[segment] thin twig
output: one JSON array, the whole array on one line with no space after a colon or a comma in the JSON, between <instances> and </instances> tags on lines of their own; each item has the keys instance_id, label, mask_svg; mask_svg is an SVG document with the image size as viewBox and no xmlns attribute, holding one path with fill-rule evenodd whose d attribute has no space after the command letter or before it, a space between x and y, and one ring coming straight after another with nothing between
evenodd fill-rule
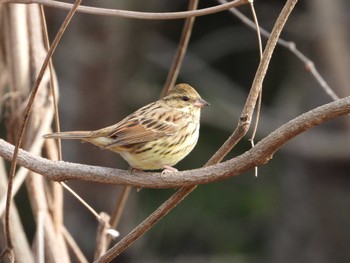
<instances>
[{"instance_id":1,"label":"thin twig","mask_svg":"<svg viewBox=\"0 0 350 263\"><path fill-rule=\"evenodd\" d=\"M261 61L262 59L263 53L261 37L260 33L260 29L258 21L254 7L253 2L251 2L250 6L257 34L258 43L259 49L259 55ZM250 140L252 144L252 147L254 147L254 139L256 135L258 125L260 114L261 105L262 95L262 89L261 89L258 100L258 106L256 112L256 119L253 130Z\"/></svg>"},{"instance_id":2,"label":"thin twig","mask_svg":"<svg viewBox=\"0 0 350 263\"><path fill-rule=\"evenodd\" d=\"M96 240L96 246L94 256L94 260L95 260L105 253L108 247L107 244L107 231L110 227L109 223L110 217L109 215L103 212L101 213L100 214L100 218L103 219L99 221L99 224L97 229Z\"/></svg>"},{"instance_id":3,"label":"thin twig","mask_svg":"<svg viewBox=\"0 0 350 263\"><path fill-rule=\"evenodd\" d=\"M151 13L153 12L140 12L123 10L113 9L100 8L85 6L80 6L77 11L80 12L89 14L109 16L115 16L127 18L151 20L161 20L182 19L195 16L203 16L220 12L224 11L232 7L237 7L241 5L246 4L248 0L237 0L220 5L216 6L193 11L173 12ZM47 0L0 0L0 4L5 3L14 3L31 4L35 3L44 5L45 6L63 9L72 9L72 4L57 1Z\"/></svg>"},{"instance_id":4,"label":"thin twig","mask_svg":"<svg viewBox=\"0 0 350 263\"><path fill-rule=\"evenodd\" d=\"M187 50L192 31L195 20L195 17L190 17L186 19L186 20L183 28L181 37L178 46L177 50L175 55L165 83L162 92L161 97L165 96L168 92L170 88L174 86L177 78ZM188 10L196 10L198 6L198 1L200 0L190 0Z\"/></svg>"},{"instance_id":5,"label":"thin twig","mask_svg":"<svg viewBox=\"0 0 350 263\"><path fill-rule=\"evenodd\" d=\"M45 261L45 250L44 233L44 229L45 219L46 213L43 211L39 211L37 216L37 220L36 242L37 251L36 260L38 263L44 263Z\"/></svg>"},{"instance_id":6,"label":"thin twig","mask_svg":"<svg viewBox=\"0 0 350 263\"><path fill-rule=\"evenodd\" d=\"M58 105L58 95L57 82L55 79L55 74L53 66L52 60L50 57L49 62L50 82L50 89L53 100L54 111L56 131L59 132L60 130L59 114ZM42 5L40 5L40 10L42 22L44 44L46 49L49 50L50 46L46 21L44 9ZM62 152L61 141L59 140L54 140L57 142L58 154L58 160L62 160Z\"/></svg>"},{"instance_id":7,"label":"thin twig","mask_svg":"<svg viewBox=\"0 0 350 263\"><path fill-rule=\"evenodd\" d=\"M77 260L73 260L73 262L82 263L88 263L88 261L78 246L73 238L68 231L63 225L61 229L64 238L68 246L75 256L75 259Z\"/></svg>"},{"instance_id":8,"label":"thin twig","mask_svg":"<svg viewBox=\"0 0 350 263\"><path fill-rule=\"evenodd\" d=\"M101 217L100 216L86 201L82 198L72 189L65 183L63 182L59 183L78 200L93 214L98 221L101 221Z\"/></svg>"},{"instance_id":9,"label":"thin twig","mask_svg":"<svg viewBox=\"0 0 350 263\"><path fill-rule=\"evenodd\" d=\"M291 41L287 41L281 38L278 39L278 44L283 47L287 49L295 55L299 59L304 63L306 71L307 69L315 79L324 90L328 96L330 96L334 101L340 98L327 83L318 71L313 61L306 56L297 48L295 43ZM233 14L239 19L246 25L256 31L256 24L237 9L236 8L232 8L228 10ZM269 38L271 33L261 27L259 27L262 36ZM216 0L220 3L223 4L227 3L227 0Z\"/></svg>"},{"instance_id":10,"label":"thin twig","mask_svg":"<svg viewBox=\"0 0 350 263\"><path fill-rule=\"evenodd\" d=\"M52 198L53 204L50 206L52 207L53 219L56 230L58 232L62 225L63 219L63 191L62 187L58 184L53 181L51 185L52 193ZM59 114L58 108L57 87L57 82L54 75L54 70L52 60L50 58L49 62L50 82L49 80L51 95L53 100L54 112L54 120L57 133L60 131ZM41 20L43 35L44 43L46 50L50 49L47 26L45 16L44 7L40 4L40 10ZM57 153L56 157L58 160L62 160L62 153L61 140L56 140Z\"/></svg>"},{"instance_id":11,"label":"thin twig","mask_svg":"<svg viewBox=\"0 0 350 263\"><path fill-rule=\"evenodd\" d=\"M255 142L254 141L257 131L259 121L260 117L261 110L262 98L262 90L261 90L258 97L256 113L256 117L253 129L253 132L250 139L249 140L251 144L251 147L253 147L255 146ZM254 167L254 173L255 177L258 177L258 166Z\"/></svg>"},{"instance_id":12,"label":"thin twig","mask_svg":"<svg viewBox=\"0 0 350 263\"><path fill-rule=\"evenodd\" d=\"M133 188L129 186L124 186L119 198L119 200L114 211L111 216L110 222L111 228L116 229L117 229L123 212L131 190ZM112 236L108 236L107 241L107 245L106 245L108 248L112 240Z\"/></svg>"},{"instance_id":13,"label":"thin twig","mask_svg":"<svg viewBox=\"0 0 350 263\"><path fill-rule=\"evenodd\" d=\"M257 104L256 115L255 121L252 134L250 139L249 140L251 144L251 145L253 148L255 144L254 140L256 135L260 117L261 110L262 96L262 87L259 93ZM260 29L259 25L254 6L253 1L251 1L250 4L251 10L256 28L258 43L259 49L259 53L260 61L262 58L262 53L263 53L261 37L260 33ZM256 167L255 166L254 171L255 177L259 176L258 175L258 168Z\"/></svg>"},{"instance_id":14,"label":"thin twig","mask_svg":"<svg viewBox=\"0 0 350 263\"><path fill-rule=\"evenodd\" d=\"M128 197L132 188L130 187L125 187L122 192L121 195L120 199L115 210L115 212L112 216L113 220L111 220L111 227L115 229L116 229L120 221L122 213L126 204Z\"/></svg>"}]
</instances>

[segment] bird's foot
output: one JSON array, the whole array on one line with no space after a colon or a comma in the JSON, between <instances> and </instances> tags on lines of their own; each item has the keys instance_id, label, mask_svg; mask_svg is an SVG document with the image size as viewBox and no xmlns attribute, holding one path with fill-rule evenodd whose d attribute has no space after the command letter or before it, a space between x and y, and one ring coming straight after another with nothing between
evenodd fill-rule
<instances>
[{"instance_id":1,"label":"bird's foot","mask_svg":"<svg viewBox=\"0 0 350 263\"><path fill-rule=\"evenodd\" d=\"M136 173L140 173L145 172L143 170L136 168L130 167L129 169L131 174Z\"/></svg>"},{"instance_id":2,"label":"bird's foot","mask_svg":"<svg viewBox=\"0 0 350 263\"><path fill-rule=\"evenodd\" d=\"M179 171L175 168L170 166L165 165L163 168L165 169L161 172L161 177L167 177L167 175L171 175Z\"/></svg>"}]
</instances>

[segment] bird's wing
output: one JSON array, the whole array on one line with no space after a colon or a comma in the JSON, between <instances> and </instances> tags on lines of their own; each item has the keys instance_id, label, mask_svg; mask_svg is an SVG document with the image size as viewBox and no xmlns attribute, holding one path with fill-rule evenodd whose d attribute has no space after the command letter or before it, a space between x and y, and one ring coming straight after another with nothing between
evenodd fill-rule
<instances>
[{"instance_id":1,"label":"bird's wing","mask_svg":"<svg viewBox=\"0 0 350 263\"><path fill-rule=\"evenodd\" d=\"M111 143L105 146L105 148L117 147L121 147L133 144L140 143L148 142L159 138L173 135L178 129L178 125L171 121L167 121L165 117L169 112L163 109L158 109L152 114L140 114L140 110L130 115L124 119L120 122L110 127L102 129L109 132L104 136L114 139Z\"/></svg>"}]
</instances>

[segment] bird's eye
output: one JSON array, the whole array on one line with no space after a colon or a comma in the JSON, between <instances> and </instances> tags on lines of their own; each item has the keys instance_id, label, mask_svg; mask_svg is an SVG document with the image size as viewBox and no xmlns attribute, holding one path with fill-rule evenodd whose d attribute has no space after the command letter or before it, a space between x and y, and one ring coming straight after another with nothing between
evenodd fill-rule
<instances>
[{"instance_id":1,"label":"bird's eye","mask_svg":"<svg viewBox=\"0 0 350 263\"><path fill-rule=\"evenodd\" d=\"M189 97L185 96L183 96L180 98L184 101L189 101L190 100Z\"/></svg>"}]
</instances>

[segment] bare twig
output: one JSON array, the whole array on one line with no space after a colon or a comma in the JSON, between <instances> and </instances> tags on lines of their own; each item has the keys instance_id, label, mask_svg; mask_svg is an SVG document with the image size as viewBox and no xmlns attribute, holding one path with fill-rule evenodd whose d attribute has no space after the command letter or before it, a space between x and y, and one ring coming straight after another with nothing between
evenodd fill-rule
<instances>
[{"instance_id":1,"label":"bare twig","mask_svg":"<svg viewBox=\"0 0 350 263\"><path fill-rule=\"evenodd\" d=\"M195 20L195 17L190 17L186 19L182 32L181 38L178 45L177 51L175 55L165 83L162 92L161 97L165 96L168 92L170 88L174 86L180 70L188 45L192 31ZM189 6L188 10L193 10L197 9L198 5L198 0L190 0L189 2Z\"/></svg>"},{"instance_id":2,"label":"bare twig","mask_svg":"<svg viewBox=\"0 0 350 263\"><path fill-rule=\"evenodd\" d=\"M39 263L44 263L45 261L45 250L44 233L44 229L45 219L46 213L42 211L39 211L38 216L37 222L36 241L36 252L37 250L36 257L36 261Z\"/></svg>"},{"instance_id":3,"label":"bare twig","mask_svg":"<svg viewBox=\"0 0 350 263\"><path fill-rule=\"evenodd\" d=\"M335 89L340 95L340 97L349 95L349 87L350 57L344 54L348 54L348 42L349 44L348 27L346 19L347 18L342 15L343 11L348 9L348 2L339 2L339 4L334 5L331 1L323 0L317 1L313 0L308 3L310 10L313 10L310 14L313 21L316 17L319 22L316 24L311 24L311 28L317 28L323 34L317 34L317 40L322 43L321 50L322 54L321 63L323 62L323 69L327 71L329 78L331 78ZM350 122L348 120L347 124L349 129Z\"/></svg>"},{"instance_id":4,"label":"bare twig","mask_svg":"<svg viewBox=\"0 0 350 263\"><path fill-rule=\"evenodd\" d=\"M117 229L119 223L127 201L132 187L128 186L124 186L120 195L119 200L113 213L112 213L110 222L111 228L116 229ZM109 247L111 240L112 242L112 237L110 236L108 236L107 241L107 245L105 246Z\"/></svg>"},{"instance_id":5,"label":"bare twig","mask_svg":"<svg viewBox=\"0 0 350 263\"><path fill-rule=\"evenodd\" d=\"M259 122L261 109L262 97L262 87L261 89L258 98L258 102L256 112L256 116L252 134L250 139L249 139L251 143L251 146L254 147L255 143L254 141L256 134ZM258 42L259 50L259 55L260 61L262 58L263 51L262 44L260 30L260 29L259 25L254 6L253 1L251 1L250 5L253 18L256 29ZM256 166L254 169L255 178L258 174L258 170Z\"/></svg>"},{"instance_id":6,"label":"bare twig","mask_svg":"<svg viewBox=\"0 0 350 263\"><path fill-rule=\"evenodd\" d=\"M237 0L213 7L193 11L173 12L152 13L150 12L140 12L123 10L111 9L100 8L84 6L80 6L77 11L80 12L97 15L111 16L115 16L127 18L142 19L159 20L182 19L195 16L203 16L220 12L224 11L232 7L237 7L241 5L246 4L248 0ZM72 9L72 4L57 1L47 0L0 0L0 4L3 3L14 3L31 4L35 3L44 5L45 6L63 9Z\"/></svg>"},{"instance_id":7,"label":"bare twig","mask_svg":"<svg viewBox=\"0 0 350 263\"><path fill-rule=\"evenodd\" d=\"M108 247L107 244L107 231L110 227L109 223L110 217L109 215L103 212L99 215L102 220L99 221L99 224L97 229L96 240L96 246L94 256L94 260L95 260L105 253Z\"/></svg>"},{"instance_id":8,"label":"bare twig","mask_svg":"<svg viewBox=\"0 0 350 263\"><path fill-rule=\"evenodd\" d=\"M287 49L295 55L299 59L304 63L306 70L308 70L319 84L324 90L326 94L330 96L333 100L337 100L339 97L327 83L318 71L313 61L306 56L297 48L295 43L291 41L287 41L281 38L278 39L278 44L283 47ZM252 29L256 30L256 24L237 9L236 8L232 8L228 10L233 14L245 24ZM261 27L259 27L262 36L269 38L271 34L268 31ZM227 3L227 0L216 0L222 4Z\"/></svg>"},{"instance_id":9,"label":"bare twig","mask_svg":"<svg viewBox=\"0 0 350 263\"><path fill-rule=\"evenodd\" d=\"M63 182L61 182L62 187L63 187L70 193L81 203L93 214L98 221L101 221L101 218L99 214L82 198L72 189L65 183Z\"/></svg>"},{"instance_id":10,"label":"bare twig","mask_svg":"<svg viewBox=\"0 0 350 263\"><path fill-rule=\"evenodd\" d=\"M253 2L250 5L253 18L255 26L257 32L257 36L259 49L259 55L261 61L263 54L262 42L261 39L260 29L258 21L254 7ZM259 119L261 107L262 95L262 90L261 90L259 95L257 111L256 112L256 120L254 125L253 132L250 139L252 146L253 148L254 146L254 138L255 138L258 126Z\"/></svg>"},{"instance_id":11,"label":"bare twig","mask_svg":"<svg viewBox=\"0 0 350 263\"><path fill-rule=\"evenodd\" d=\"M99 214L81 197L72 189L65 183L64 182L60 182L61 186L67 190L70 193L84 206L93 214L99 223L99 225L104 227L107 230L113 232L115 236L116 235L119 236L119 232L111 228L109 221L110 217L102 213L103 217L101 217L101 213ZM106 240L102 239L102 237L100 237L104 244L103 247L107 246L107 237L106 235Z\"/></svg>"},{"instance_id":12,"label":"bare twig","mask_svg":"<svg viewBox=\"0 0 350 263\"><path fill-rule=\"evenodd\" d=\"M52 183L52 203L53 201L52 207L53 219L55 226L57 232L60 229L63 223L63 190L61 186L56 183ZM52 59L50 59L49 62L50 82L49 80L51 94L53 101L56 131L60 131L59 115L58 106L58 99L57 95L58 95L57 83L53 66ZM44 43L46 50L50 49L47 26L45 16L44 7L40 4L40 12ZM62 149L60 140L55 140L56 145L57 149L55 157L52 156L52 158L57 158L58 160L62 160Z\"/></svg>"},{"instance_id":13,"label":"bare twig","mask_svg":"<svg viewBox=\"0 0 350 263\"><path fill-rule=\"evenodd\" d=\"M116 229L120 221L122 212L123 211L126 204L126 202L130 193L131 189L130 187L125 187L122 192L121 195L120 199L115 210L115 213L110 217L114 220L111 220L111 227L115 229Z\"/></svg>"},{"instance_id":14,"label":"bare twig","mask_svg":"<svg viewBox=\"0 0 350 263\"><path fill-rule=\"evenodd\" d=\"M57 83L53 66L52 60L50 57L49 61L50 81L50 87L51 93L53 100L54 111L55 117L55 121L56 131L59 132L60 130L59 116L58 103L58 92ZM43 32L43 36L45 47L48 51L50 49L50 45L48 35L47 25L46 22L44 9L42 5L40 5L40 11L42 23ZM61 140L54 140L57 142L58 154L58 160L62 160Z\"/></svg>"},{"instance_id":15,"label":"bare twig","mask_svg":"<svg viewBox=\"0 0 350 263\"><path fill-rule=\"evenodd\" d=\"M73 260L73 262L82 263L88 263L88 261L78 246L73 238L68 231L63 225L61 229L64 237L68 246L75 256L75 260Z\"/></svg>"}]
</instances>

